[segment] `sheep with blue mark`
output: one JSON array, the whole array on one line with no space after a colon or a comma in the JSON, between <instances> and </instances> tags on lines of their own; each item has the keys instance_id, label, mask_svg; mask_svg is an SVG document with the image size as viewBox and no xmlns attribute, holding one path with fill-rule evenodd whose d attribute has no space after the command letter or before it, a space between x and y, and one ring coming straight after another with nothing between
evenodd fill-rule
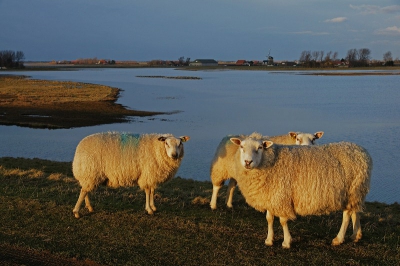
<instances>
[{"instance_id":1,"label":"sheep with blue mark","mask_svg":"<svg viewBox=\"0 0 400 266\"><path fill-rule=\"evenodd\" d=\"M359 213L362 211L366 195L369 191L370 181L373 163L369 153L362 147L353 143L344 142L313 146L292 146L276 145L271 142L253 136L243 139L231 137L230 141L238 147L234 159L231 163L231 167L235 169L235 178L242 193L248 204L257 210L263 212L267 211L268 233L265 245L273 245L273 232L272 221L268 219L279 216L284 235L283 248L290 248L292 240L287 224L288 220L294 220L296 216L317 215L327 214L336 211L343 211L342 225L337 235L332 241L332 245L339 245L344 242L345 234L351 217L353 224L353 232L351 239L355 242L359 241L362 236Z\"/></svg>"},{"instance_id":2,"label":"sheep with blue mark","mask_svg":"<svg viewBox=\"0 0 400 266\"><path fill-rule=\"evenodd\" d=\"M76 149L72 165L74 177L78 180L81 187L79 198L73 210L74 216L80 218L79 211L84 200L89 212L94 212L89 199L89 192L95 190L99 185L104 184L110 187L116 188L121 186L126 187L138 185L146 194L146 202L145 209L148 214L152 214L156 209L154 202L154 191L157 186L173 178L178 170L184 155L184 150L183 143L191 139L187 136L175 137L171 134L138 134L111 132L90 135L81 140Z\"/></svg>"},{"instance_id":3,"label":"sheep with blue mark","mask_svg":"<svg viewBox=\"0 0 400 266\"><path fill-rule=\"evenodd\" d=\"M217 198L219 190L226 180L230 179L229 182L227 192L226 205L230 208L232 208L233 194L236 186L236 182L234 178L234 172L231 166L231 162L238 148L237 146L232 144L229 138L236 137L243 139L247 136L244 135L231 135L223 138L218 146L211 164L210 171L210 176L213 187L213 192L210 204L212 210L217 208ZM323 131L319 131L313 134L300 132L290 132L287 134L269 137L266 136L262 137L259 133L255 132L250 135L251 136L273 141L274 143L286 145L311 145L315 144L315 140L320 139L324 133Z\"/></svg>"}]
</instances>

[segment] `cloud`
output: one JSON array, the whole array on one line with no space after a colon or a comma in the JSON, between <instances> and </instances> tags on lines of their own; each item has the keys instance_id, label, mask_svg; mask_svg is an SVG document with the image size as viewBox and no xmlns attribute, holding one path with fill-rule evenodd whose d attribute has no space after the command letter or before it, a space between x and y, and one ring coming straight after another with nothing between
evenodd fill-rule
<instances>
[{"instance_id":1,"label":"cloud","mask_svg":"<svg viewBox=\"0 0 400 266\"><path fill-rule=\"evenodd\" d=\"M400 14L400 5L395 5L383 7L378 6L374 5L362 5L358 6L350 5L350 8L359 11L363 14L377 14L384 13L386 14L391 13L395 13L399 12Z\"/></svg>"},{"instance_id":2,"label":"cloud","mask_svg":"<svg viewBox=\"0 0 400 266\"><path fill-rule=\"evenodd\" d=\"M330 23L341 23L347 20L347 18L345 17L335 17L337 18L329 19L328 19L323 22Z\"/></svg>"},{"instance_id":3,"label":"cloud","mask_svg":"<svg viewBox=\"0 0 400 266\"><path fill-rule=\"evenodd\" d=\"M327 32L321 32L305 31L302 31L298 32L291 32L291 34L304 35L310 35L314 36L323 35L329 35L329 33Z\"/></svg>"},{"instance_id":4,"label":"cloud","mask_svg":"<svg viewBox=\"0 0 400 266\"><path fill-rule=\"evenodd\" d=\"M380 29L375 31L374 33L378 35L382 35L395 36L400 36L400 28L399 28L396 26L391 26L393 27L388 27L384 29Z\"/></svg>"}]
</instances>

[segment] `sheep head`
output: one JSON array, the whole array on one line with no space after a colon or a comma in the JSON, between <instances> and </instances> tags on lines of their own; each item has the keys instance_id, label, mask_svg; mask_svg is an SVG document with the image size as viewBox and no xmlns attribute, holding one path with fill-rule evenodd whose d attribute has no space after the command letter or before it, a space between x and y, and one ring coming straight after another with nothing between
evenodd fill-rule
<instances>
[{"instance_id":1,"label":"sheep head","mask_svg":"<svg viewBox=\"0 0 400 266\"><path fill-rule=\"evenodd\" d=\"M271 141L263 141L259 139L249 138L242 140L238 138L230 138L231 142L238 146L239 146L240 158L240 163L244 168L248 169L252 169L257 167L261 164L263 154L263 150L271 146L274 143Z\"/></svg>"},{"instance_id":2,"label":"sheep head","mask_svg":"<svg viewBox=\"0 0 400 266\"><path fill-rule=\"evenodd\" d=\"M292 138L296 140L296 145L313 145L315 144L315 140L320 138L323 136L324 132L320 131L313 134L308 133L296 132L289 132L289 134Z\"/></svg>"},{"instance_id":3,"label":"sheep head","mask_svg":"<svg viewBox=\"0 0 400 266\"><path fill-rule=\"evenodd\" d=\"M183 142L189 141L190 137L188 136L182 136L178 138L177 138L173 136L162 136L158 138L158 140L164 142L164 146L166 151L166 153L170 158L175 159L179 159L183 157L184 151L183 146Z\"/></svg>"}]
</instances>

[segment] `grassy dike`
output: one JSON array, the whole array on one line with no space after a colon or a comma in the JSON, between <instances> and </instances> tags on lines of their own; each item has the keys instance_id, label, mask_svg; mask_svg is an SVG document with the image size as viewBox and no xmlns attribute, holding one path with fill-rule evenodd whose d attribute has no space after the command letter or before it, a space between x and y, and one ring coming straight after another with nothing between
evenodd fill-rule
<instances>
[{"instance_id":1,"label":"grassy dike","mask_svg":"<svg viewBox=\"0 0 400 266\"><path fill-rule=\"evenodd\" d=\"M217 210L212 211L209 206L212 189L211 183L175 178L156 189L155 203L158 209L152 217L144 212L145 194L136 187L115 189L100 187L91 197L95 212L90 214L82 208L82 218L76 220L71 212L79 195L79 186L71 174L71 162L56 162L47 160L3 157L0 162L0 265L7 265L276 265L400 265L400 204L366 203L366 210L360 218L364 236L358 244L347 241L340 246L331 246L330 242L339 231L342 215L338 213L322 216L300 217L289 225L294 242L290 250L282 249L283 234L277 218L274 225L276 238L273 248L264 245L267 227L265 214L257 212L246 204L240 192L236 192L233 211L224 207L225 189L221 189ZM352 233L349 227L347 238Z\"/></svg>"}]
</instances>

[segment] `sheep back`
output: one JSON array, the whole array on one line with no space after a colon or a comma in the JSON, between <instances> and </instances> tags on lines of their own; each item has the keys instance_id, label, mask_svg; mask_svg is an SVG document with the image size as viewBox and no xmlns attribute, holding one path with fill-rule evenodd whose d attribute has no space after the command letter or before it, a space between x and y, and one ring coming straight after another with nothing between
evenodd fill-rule
<instances>
[{"instance_id":1,"label":"sheep back","mask_svg":"<svg viewBox=\"0 0 400 266\"><path fill-rule=\"evenodd\" d=\"M248 171L238 163L239 152L236 153L236 180L248 204L261 212L270 211L273 215L295 219L296 215L319 215L345 209L358 212L362 210L365 198L369 190L370 179L372 168L372 159L365 149L353 143L343 142L316 146L288 146L274 145L263 151L263 160L259 167Z\"/></svg>"},{"instance_id":2,"label":"sheep back","mask_svg":"<svg viewBox=\"0 0 400 266\"><path fill-rule=\"evenodd\" d=\"M137 134L108 132L109 133L99 133L88 136L79 143L76 150L73 162L73 171L74 175L84 190L90 191L102 184L112 187L139 185L140 189L149 188L155 188L158 184L166 181L174 177L180 165L183 156L175 160L170 159L166 154L163 142L157 139L162 136L173 136L169 134Z\"/></svg>"}]
</instances>

